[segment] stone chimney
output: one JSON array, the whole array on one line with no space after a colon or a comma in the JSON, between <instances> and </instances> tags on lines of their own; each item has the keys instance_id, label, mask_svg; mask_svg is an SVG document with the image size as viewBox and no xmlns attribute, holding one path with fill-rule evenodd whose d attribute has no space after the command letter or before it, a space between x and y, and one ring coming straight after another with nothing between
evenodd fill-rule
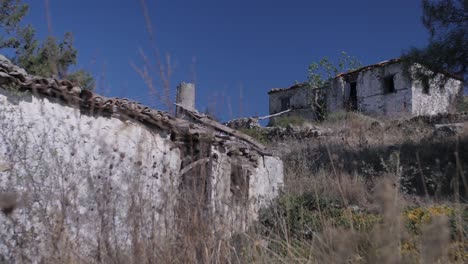
<instances>
[{"instance_id":1,"label":"stone chimney","mask_svg":"<svg viewBox=\"0 0 468 264\"><path fill-rule=\"evenodd\" d=\"M183 108L190 110L195 110L195 84L182 82L177 88L177 92L176 103L179 105L183 106ZM180 106L176 106L176 117L180 118L184 117L183 111Z\"/></svg>"}]
</instances>

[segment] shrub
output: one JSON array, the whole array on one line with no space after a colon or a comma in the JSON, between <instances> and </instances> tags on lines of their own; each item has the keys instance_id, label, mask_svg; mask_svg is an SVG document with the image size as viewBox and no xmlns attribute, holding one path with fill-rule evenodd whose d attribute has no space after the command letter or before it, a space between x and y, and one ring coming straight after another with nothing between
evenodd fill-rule
<instances>
[{"instance_id":1,"label":"shrub","mask_svg":"<svg viewBox=\"0 0 468 264\"><path fill-rule=\"evenodd\" d=\"M245 129L240 129L239 131L253 138L259 142L264 144L268 144L271 143L267 135L265 130L255 128L249 129L243 128Z\"/></svg>"},{"instance_id":2,"label":"shrub","mask_svg":"<svg viewBox=\"0 0 468 264\"><path fill-rule=\"evenodd\" d=\"M306 119L302 117L294 115L290 116L282 116L274 119L274 120L272 123L273 126L282 127L286 127L289 125L299 126L303 125L306 121Z\"/></svg>"},{"instance_id":3,"label":"shrub","mask_svg":"<svg viewBox=\"0 0 468 264\"><path fill-rule=\"evenodd\" d=\"M460 103L458 104L457 109L460 112L468 112L468 96L464 96Z\"/></svg>"}]
</instances>

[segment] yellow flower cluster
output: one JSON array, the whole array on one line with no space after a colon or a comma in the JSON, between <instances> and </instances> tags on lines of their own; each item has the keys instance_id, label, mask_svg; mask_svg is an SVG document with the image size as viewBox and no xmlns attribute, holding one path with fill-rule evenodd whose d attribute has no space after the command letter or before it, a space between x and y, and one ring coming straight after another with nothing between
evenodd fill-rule
<instances>
[{"instance_id":1,"label":"yellow flower cluster","mask_svg":"<svg viewBox=\"0 0 468 264\"><path fill-rule=\"evenodd\" d=\"M403 254L414 253L418 251L418 250L414 242L410 241L404 241L401 245L400 249Z\"/></svg>"},{"instance_id":2,"label":"yellow flower cluster","mask_svg":"<svg viewBox=\"0 0 468 264\"><path fill-rule=\"evenodd\" d=\"M419 207L411 209L405 211L404 216L408 221L408 223L413 230L414 231L418 232L421 226L421 225L429 223L433 217L440 216L444 215L449 217L454 215L455 211L453 208L445 205L436 205L438 206L423 207Z\"/></svg>"},{"instance_id":3,"label":"yellow flower cluster","mask_svg":"<svg viewBox=\"0 0 468 264\"><path fill-rule=\"evenodd\" d=\"M353 223L355 228L359 230L365 230L373 227L375 223L379 222L383 219L380 215L370 214L356 213L352 213L352 217Z\"/></svg>"},{"instance_id":4,"label":"yellow flower cluster","mask_svg":"<svg viewBox=\"0 0 468 264\"><path fill-rule=\"evenodd\" d=\"M411 221L416 221L424 223L428 223L431 219L432 217L436 216L440 216L444 215L449 216L453 215L454 211L454 209L448 206L442 205L444 206L433 206L425 208L421 207L419 207L412 209L406 211L406 217Z\"/></svg>"}]
</instances>

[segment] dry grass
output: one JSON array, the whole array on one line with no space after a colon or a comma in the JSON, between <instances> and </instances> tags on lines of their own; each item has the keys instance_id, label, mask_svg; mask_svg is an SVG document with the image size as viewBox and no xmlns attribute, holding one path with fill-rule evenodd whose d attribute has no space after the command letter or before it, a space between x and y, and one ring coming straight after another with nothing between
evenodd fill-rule
<instances>
[{"instance_id":1,"label":"dry grass","mask_svg":"<svg viewBox=\"0 0 468 264\"><path fill-rule=\"evenodd\" d=\"M319 142L289 142L291 154L286 159L286 184L283 195L262 214L258 223L247 232L226 236L221 232L214 232L213 223L206 215L205 194L200 185L193 184L191 189L178 190L179 213L174 217L163 208L154 208L152 194L145 191L145 180L137 166L125 169L129 187L125 193L112 189L112 182L107 179L96 179L85 164L73 164L56 155L55 146L46 144L47 133L36 140L42 148L34 150L36 162L24 162L31 159L26 149L28 145L27 127L17 130L0 129L0 139L15 139L8 142L14 153L7 157L7 163L22 169L22 173L12 172L9 176L20 180L17 187L2 183L0 223L4 231L0 237L0 252L10 252L12 256L0 255L0 262L31 263L279 263L468 263L468 211L466 203L456 188L455 199L447 198L448 204L443 207L431 200L425 200L423 206L414 203L401 189L403 175L399 158L381 158L386 170L363 173L347 168L340 153L354 152L371 148L401 144L405 142L418 142L431 131L426 125L393 128L378 120L355 113L342 113L317 126L332 129L336 133ZM152 48L150 57L140 50L143 67L133 66L146 83L152 95L170 111L172 107L170 83L173 68L170 57L162 58L156 44L145 0L141 0ZM83 219L78 218L82 205L77 194L84 185L88 186L87 201L94 210ZM463 177L465 168L458 157L455 170ZM201 168L191 176L204 180L208 174ZM322 147L322 155L314 159L310 151ZM11 173L10 169L0 161L0 173ZM164 229L168 221L176 224L176 230ZM463 181L454 181L452 186L466 186ZM77 146L79 142L67 142L71 149ZM42 223L32 228L28 221ZM101 166L112 171L110 162ZM18 193L24 194L21 199L17 198ZM105 151L102 156L113 155ZM468 135L467 130L460 135Z\"/></svg>"},{"instance_id":2,"label":"dry grass","mask_svg":"<svg viewBox=\"0 0 468 264\"><path fill-rule=\"evenodd\" d=\"M86 170L86 164L69 163L56 153L56 140L65 140L71 148L77 147L78 142L73 142L72 137L59 139L52 136L53 131L47 131L37 139L42 148L31 151L26 148L30 139L25 136L26 127L3 129L1 137L14 150L5 161L25 170L26 174L12 172L11 177L20 177L23 185L21 207L11 212L4 210L1 217L4 228L8 228L7 236L0 236L0 248L10 248L15 263L29 263L40 260L45 263L463 263L468 260L467 245L468 210L459 192L459 200L448 197L444 206L427 199L423 204L415 203L401 189L403 173L398 155L383 161L386 169L373 177L347 170L338 157L336 148L324 147L324 157L330 166L312 170L320 161L311 160L306 146L316 147L314 142L290 144L297 151L286 160L286 184L284 192L270 208L266 208L259 218L259 222L246 232L227 237L222 229L215 229L207 211L203 181L207 175L202 166L191 175L196 180L184 190L178 189L178 212L175 217L161 209L153 207L151 194L145 191L145 180L138 166L127 168L125 175L129 189L125 192L120 191L110 179L96 179L92 172ZM76 219L83 204L77 192L86 186L90 208L96 208L83 219ZM190 162L204 156L202 149L195 153L188 144L187 151ZM26 219L36 219L43 223L32 230ZM18 193L18 189L2 185L4 193ZM176 224L176 229L167 230L163 227L168 220ZM106 173L111 172L113 163L103 163ZM110 149L102 153L103 157L114 155ZM464 166L457 166L459 174L464 175ZM38 162L23 163L27 158ZM2 173L11 170L3 165ZM7 119L2 118L2 124L8 124ZM454 185L463 186L463 180ZM422 155L421 162L427 162ZM5 261L13 260L3 256Z\"/></svg>"}]
</instances>

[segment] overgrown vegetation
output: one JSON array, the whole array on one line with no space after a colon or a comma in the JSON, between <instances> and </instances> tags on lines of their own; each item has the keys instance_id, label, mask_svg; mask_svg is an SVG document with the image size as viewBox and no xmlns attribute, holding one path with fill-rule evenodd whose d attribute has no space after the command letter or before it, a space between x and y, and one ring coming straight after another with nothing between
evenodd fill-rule
<instances>
[{"instance_id":1,"label":"overgrown vegetation","mask_svg":"<svg viewBox=\"0 0 468 264\"><path fill-rule=\"evenodd\" d=\"M267 132L265 131L266 130L253 128L254 129L242 129L239 131L253 138L259 142L265 144L270 144L271 142L267 135Z\"/></svg>"},{"instance_id":2,"label":"overgrown vegetation","mask_svg":"<svg viewBox=\"0 0 468 264\"><path fill-rule=\"evenodd\" d=\"M273 123L271 125L279 127L286 127L290 125L295 126L299 126L303 125L306 121L306 119L300 116L294 115L290 116L282 116L275 118Z\"/></svg>"},{"instance_id":3,"label":"overgrown vegetation","mask_svg":"<svg viewBox=\"0 0 468 264\"><path fill-rule=\"evenodd\" d=\"M446 185L447 190L439 195L407 192L412 183L407 181L406 164L416 160L416 150L420 151L419 161L426 177L435 160L455 152L457 145L443 141L446 150L427 145L411 150L400 148L400 154L378 150L382 141L365 146L357 143L358 134L338 135L341 147L333 143L336 138L331 136L320 141L296 141L282 142L289 148L284 154L286 179L282 195L261 212L258 223L245 232L236 233L231 237L213 231L213 222L208 218L203 186L194 185L194 190L176 194L180 198L187 196L176 219L165 213L171 204L154 200L152 194L157 191L157 185L146 186L150 181L142 172L141 164L134 160L134 167L125 167L131 157L104 144L99 147L102 158L102 170L99 174L89 170L87 165L76 161L68 162L59 152L72 151L83 144L74 136L57 138L52 126L46 126L43 134L33 138L42 142L40 150L28 145L31 139L24 131L30 129L27 121L24 126L12 127L7 113L2 113L1 125L9 128L0 130L2 142L9 146L24 146L10 149L11 153L0 167L0 172L12 171L13 179L22 181L29 198L45 203L27 203L12 214L3 212L1 217L16 228L15 240L0 238L3 244L12 243L17 258L29 263L28 255L31 249L49 263L326 263L463 263L468 262L468 210L463 192L454 190L455 183ZM346 126L358 130L371 124L371 120L354 113L338 116L327 125L339 127L341 122L348 122ZM32 215L38 219L54 219L45 222L44 227L28 231L28 225L21 218L21 214ZM177 221L181 227L175 236L170 236L164 226L167 221ZM458 149L459 159L452 159L454 167L465 168L466 150ZM191 175L198 179L207 175L202 166ZM4 165L16 163L15 168L24 168L26 173ZM68 145L70 149L57 149L58 143ZM195 148L192 155L201 155L202 148ZM126 181L118 183L112 178L118 175ZM83 206L83 190L90 195ZM46 249L34 239L40 235ZM458 147L465 148L465 139L460 139ZM460 190L466 188L461 178L458 184ZM446 170L448 180L456 171ZM177 190L171 190L160 190L168 195ZM74 218L90 214L93 218ZM96 162L93 157L88 157L87 162ZM143 150L148 142L141 140ZM121 189L120 184L128 186L127 190ZM449 164L442 159L439 164ZM413 123L413 129L421 124ZM50 164L43 160L54 160ZM85 214L79 212L85 207ZM356 156L348 157L354 152Z\"/></svg>"},{"instance_id":4,"label":"overgrown vegetation","mask_svg":"<svg viewBox=\"0 0 468 264\"><path fill-rule=\"evenodd\" d=\"M314 101L310 103L315 111L319 120L326 119L327 113L327 99L326 101L327 86L329 86L331 80L341 73L350 71L355 70L361 67L361 63L359 62L357 58L348 55L343 51L338 59L338 62L334 63L326 57L322 58L320 61L311 63L308 68L308 72L307 81L310 89L322 88L324 89L316 89Z\"/></svg>"},{"instance_id":5,"label":"overgrown vegetation","mask_svg":"<svg viewBox=\"0 0 468 264\"><path fill-rule=\"evenodd\" d=\"M457 109L460 112L468 112L468 96L464 96L463 99L458 106Z\"/></svg>"},{"instance_id":6,"label":"overgrown vegetation","mask_svg":"<svg viewBox=\"0 0 468 264\"><path fill-rule=\"evenodd\" d=\"M106 135L102 135L103 143L81 153L77 152L93 135L82 136L81 131L90 129L72 125L68 129L70 134L59 134L55 128L67 126L52 118L45 118L49 123L40 126L44 131L31 134L31 120L19 118L6 111L0 113L0 152L0 174L9 176L0 178L0 224L7 234L0 237L0 249L8 249L17 263L29 263L40 257L45 263L468 263L468 210L467 201L468 131L462 131L454 135L437 137L432 126L424 122L399 120L385 122L354 112L334 113L315 125L332 129L333 133L324 137L305 140L271 140L261 128L241 131L280 150L285 164L285 184L280 197L262 211L256 224L245 232L226 235L213 229L214 221L205 217L214 209L205 204L208 193L204 184L196 185L198 179L205 184L211 177L202 166L191 172L192 178L184 178L194 188L181 190L168 171L167 164L150 164L162 172L144 175L140 157L150 152L147 138L138 138L134 155L118 151L112 141L105 143ZM77 61L70 34L60 44L51 38L41 45L34 38L34 30L30 27L21 28L18 24L28 9L18 1L1 1L0 22L12 37L0 41L4 48L13 48L19 52L13 60L32 73L70 78L68 67ZM163 90L150 86L170 109L169 92L170 67L165 68L157 54L156 67L147 60L139 73L150 83L158 76L163 85ZM309 82L317 86L323 85L347 65L348 56L335 67L326 59L310 66ZM180 149L185 151L184 162L188 163L206 154L203 147L192 145L196 139L190 137ZM293 117L279 117L276 125L282 127L301 126L305 120ZM171 210L173 195L181 200L175 216ZM168 223L177 222L178 234L168 229ZM168 180L170 188L158 188L162 180ZM12 260L0 255L0 262ZM250 212L247 203L241 211ZM34 226L28 225L29 220L37 222ZM100 170L90 170L92 164ZM155 198L156 193L162 196L161 200ZM173 149L165 149L165 156ZM25 195L18 200L18 193Z\"/></svg>"},{"instance_id":7,"label":"overgrown vegetation","mask_svg":"<svg viewBox=\"0 0 468 264\"><path fill-rule=\"evenodd\" d=\"M329 136L316 141L288 142L289 150L284 155L286 174L285 193L276 201L275 206L264 211L261 218L261 232L265 232L270 250L278 254L282 260L300 263L461 263L468 261L468 217L466 172L461 168L466 168L466 133L459 134L460 140L455 137L425 141L421 139L429 133L416 132L422 124L416 121L400 126L394 123L395 129L385 130L385 124L380 124L369 131L375 121L367 117L363 118L354 113L343 113L331 118L325 125L339 129L341 123L355 132L342 131L335 136ZM397 132L408 127L420 136L405 138L405 133ZM363 144L360 136L363 132L367 143Z\"/></svg>"}]
</instances>

